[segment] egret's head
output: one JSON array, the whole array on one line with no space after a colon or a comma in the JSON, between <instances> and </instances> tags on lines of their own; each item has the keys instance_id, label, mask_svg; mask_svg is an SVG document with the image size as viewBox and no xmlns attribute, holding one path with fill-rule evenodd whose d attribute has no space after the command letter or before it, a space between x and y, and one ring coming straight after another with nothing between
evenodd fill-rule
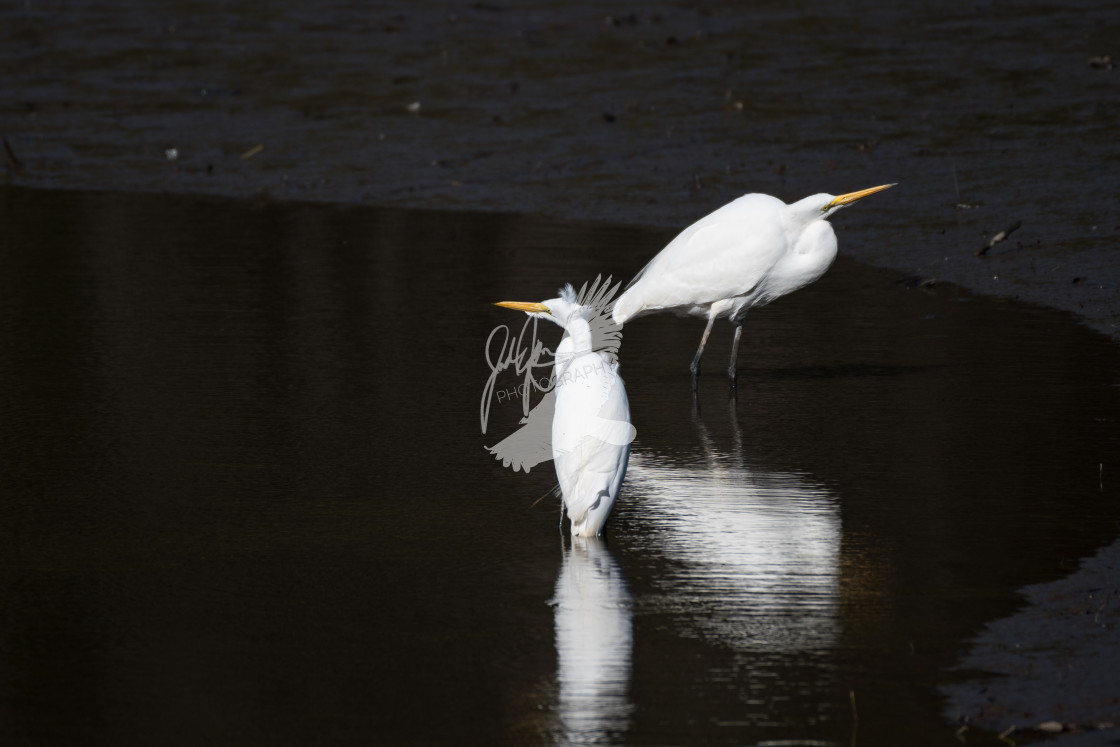
<instances>
[{"instance_id":1,"label":"egret's head","mask_svg":"<svg viewBox=\"0 0 1120 747\"><path fill-rule=\"evenodd\" d=\"M621 339L621 324L615 322L611 314L612 300L620 288L620 284L611 285L610 276L604 282L601 276L591 283L585 283L577 293L570 283L559 290L559 297L542 302L501 302L496 305L521 311L536 319L546 319L560 326L570 334L581 334L586 331L590 334L589 350L604 353L612 364L616 361Z\"/></svg>"},{"instance_id":2,"label":"egret's head","mask_svg":"<svg viewBox=\"0 0 1120 747\"><path fill-rule=\"evenodd\" d=\"M826 194L815 195L807 200L812 200L818 211L817 218L827 218L839 209L866 197L896 185L891 183L837 196Z\"/></svg>"},{"instance_id":3,"label":"egret's head","mask_svg":"<svg viewBox=\"0 0 1120 747\"><path fill-rule=\"evenodd\" d=\"M494 305L526 312L534 318L546 319L566 328L569 321L573 318L586 318L589 312L588 308L578 303L574 288L569 284L559 291L560 297L541 302L519 302L509 301L499 302Z\"/></svg>"}]
</instances>

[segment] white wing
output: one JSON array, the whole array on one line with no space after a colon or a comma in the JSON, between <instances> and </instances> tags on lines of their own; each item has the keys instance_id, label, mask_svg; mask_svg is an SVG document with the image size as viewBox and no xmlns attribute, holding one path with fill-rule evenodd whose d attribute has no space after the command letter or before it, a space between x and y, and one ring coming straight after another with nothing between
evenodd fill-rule
<instances>
[{"instance_id":1,"label":"white wing","mask_svg":"<svg viewBox=\"0 0 1120 747\"><path fill-rule=\"evenodd\" d=\"M683 231L640 272L616 303L616 318L627 320L647 311L704 305L748 294L765 278L767 273L788 251L787 238L781 226L780 213L787 206L778 199L767 195L749 194L720 208Z\"/></svg>"}]
</instances>

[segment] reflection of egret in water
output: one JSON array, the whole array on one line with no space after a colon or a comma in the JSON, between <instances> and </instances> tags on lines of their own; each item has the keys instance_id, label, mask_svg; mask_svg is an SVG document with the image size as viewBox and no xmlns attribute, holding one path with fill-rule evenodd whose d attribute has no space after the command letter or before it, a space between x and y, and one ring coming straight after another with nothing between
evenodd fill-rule
<instances>
[{"instance_id":1,"label":"reflection of egret in water","mask_svg":"<svg viewBox=\"0 0 1120 747\"><path fill-rule=\"evenodd\" d=\"M565 553L553 600L555 619L559 687L557 735L562 743L591 743L612 742L627 729L631 707L628 695L633 644L631 599L625 579L603 539L571 537L571 546Z\"/></svg>"},{"instance_id":2,"label":"reflection of egret in water","mask_svg":"<svg viewBox=\"0 0 1120 747\"><path fill-rule=\"evenodd\" d=\"M676 463L645 453L632 454L628 479L641 516L659 531L655 543L661 553L674 562L662 585L666 593L659 604L684 612L705 635L714 636L735 649L778 652L823 650L835 641L838 629L841 524L838 504L828 491L800 474L755 472L746 466L741 453L741 439L732 404L733 443L729 451L716 450L704 424L694 417L704 458L692 462Z\"/></svg>"}]
</instances>

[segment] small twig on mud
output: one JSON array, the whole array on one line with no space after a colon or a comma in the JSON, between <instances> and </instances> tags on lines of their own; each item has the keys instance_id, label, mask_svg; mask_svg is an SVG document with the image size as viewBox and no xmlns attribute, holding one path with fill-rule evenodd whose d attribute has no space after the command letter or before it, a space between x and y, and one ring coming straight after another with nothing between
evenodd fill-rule
<instances>
[{"instance_id":1,"label":"small twig on mud","mask_svg":"<svg viewBox=\"0 0 1120 747\"><path fill-rule=\"evenodd\" d=\"M1104 601L1099 607L1094 617L1094 624L1098 623L1101 613L1106 609L1116 591L1112 589L1106 597Z\"/></svg>"},{"instance_id":2,"label":"small twig on mud","mask_svg":"<svg viewBox=\"0 0 1120 747\"><path fill-rule=\"evenodd\" d=\"M998 233L991 238L986 246L981 248L974 252L974 256L984 256L993 247L997 244L1005 240L1016 230L1021 226L1021 221L1017 221L1006 229Z\"/></svg>"},{"instance_id":3,"label":"small twig on mud","mask_svg":"<svg viewBox=\"0 0 1120 747\"><path fill-rule=\"evenodd\" d=\"M14 171L19 171L23 169L23 164L16 156L6 136L0 134L0 142L2 142L3 152L0 156L0 163Z\"/></svg>"}]
</instances>

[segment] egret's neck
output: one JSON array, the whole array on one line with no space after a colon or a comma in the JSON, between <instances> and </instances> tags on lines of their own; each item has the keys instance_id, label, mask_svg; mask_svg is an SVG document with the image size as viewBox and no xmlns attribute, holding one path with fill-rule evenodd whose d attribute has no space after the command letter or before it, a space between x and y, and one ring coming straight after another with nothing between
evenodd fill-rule
<instances>
[{"instance_id":1,"label":"egret's neck","mask_svg":"<svg viewBox=\"0 0 1120 747\"><path fill-rule=\"evenodd\" d=\"M588 320L576 317L569 320L566 326L568 337L564 339L557 350L558 354L574 356L592 352L592 337Z\"/></svg>"},{"instance_id":2,"label":"egret's neck","mask_svg":"<svg viewBox=\"0 0 1120 747\"><path fill-rule=\"evenodd\" d=\"M826 221L829 214L821 211L820 207L827 202L827 195L813 195L789 205L783 213L783 223L787 231L797 234L821 222Z\"/></svg>"}]
</instances>

